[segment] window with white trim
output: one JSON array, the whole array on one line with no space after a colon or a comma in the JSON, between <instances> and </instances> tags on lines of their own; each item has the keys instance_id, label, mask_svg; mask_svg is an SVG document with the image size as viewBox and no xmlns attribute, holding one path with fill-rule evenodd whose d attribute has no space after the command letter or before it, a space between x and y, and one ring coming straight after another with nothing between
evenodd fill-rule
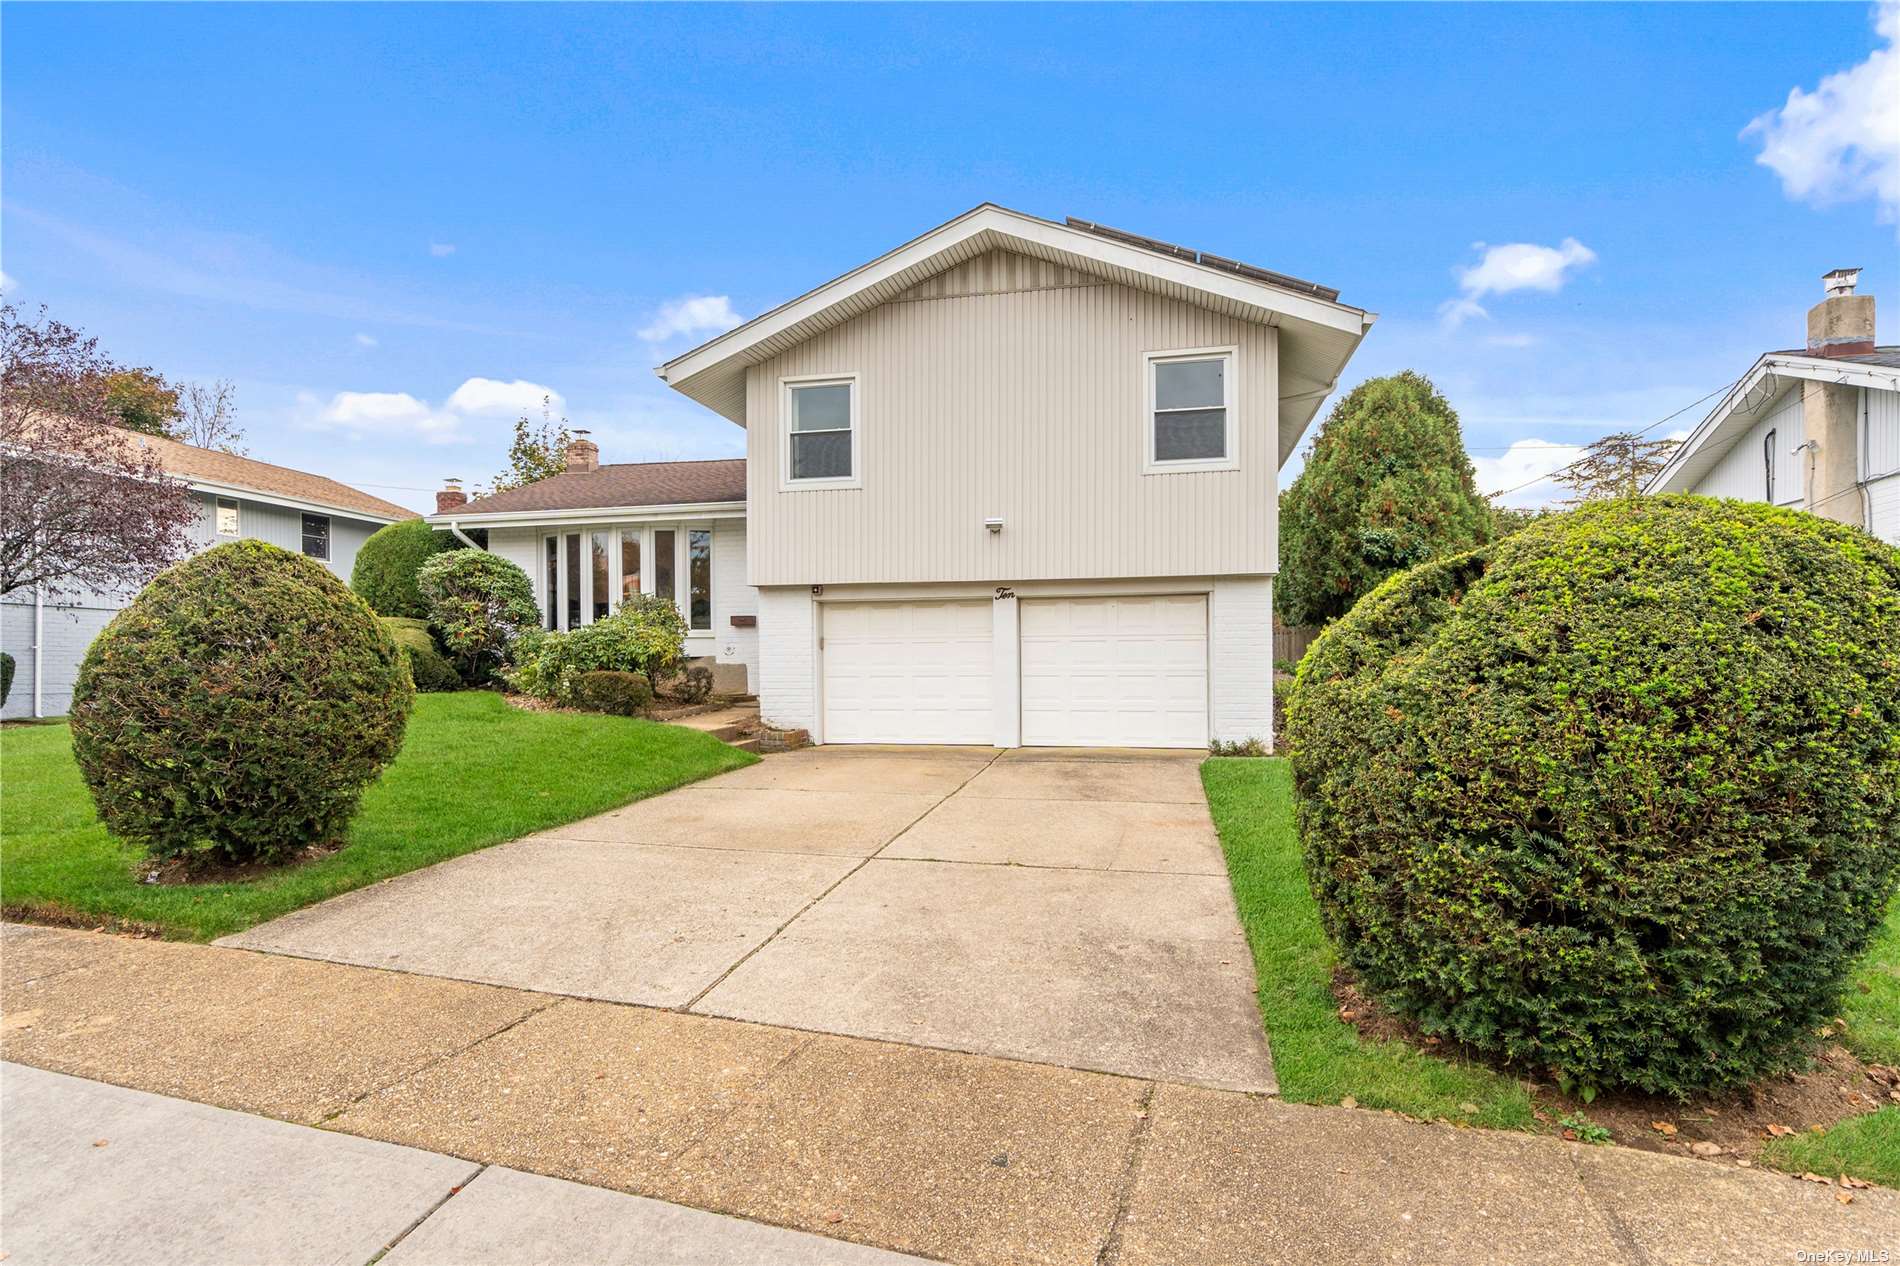
<instances>
[{"instance_id":1,"label":"window with white trim","mask_svg":"<svg viewBox=\"0 0 1900 1266\"><path fill-rule=\"evenodd\" d=\"M303 555L326 561L330 558L331 521L329 516L306 514L301 515L301 546Z\"/></svg>"},{"instance_id":2,"label":"window with white trim","mask_svg":"<svg viewBox=\"0 0 1900 1266\"><path fill-rule=\"evenodd\" d=\"M216 520L215 525L216 535L220 537L237 537L241 535L239 502L234 499L219 497L216 501Z\"/></svg>"},{"instance_id":3,"label":"window with white trim","mask_svg":"<svg viewBox=\"0 0 1900 1266\"><path fill-rule=\"evenodd\" d=\"M857 421L857 381L853 374L832 378L785 381L785 418L784 481L788 486L807 487L841 486L858 484Z\"/></svg>"},{"instance_id":4,"label":"window with white trim","mask_svg":"<svg viewBox=\"0 0 1900 1266\"><path fill-rule=\"evenodd\" d=\"M1147 414L1144 439L1144 469L1149 471L1237 469L1233 377L1234 351L1225 348L1148 354L1147 359Z\"/></svg>"}]
</instances>

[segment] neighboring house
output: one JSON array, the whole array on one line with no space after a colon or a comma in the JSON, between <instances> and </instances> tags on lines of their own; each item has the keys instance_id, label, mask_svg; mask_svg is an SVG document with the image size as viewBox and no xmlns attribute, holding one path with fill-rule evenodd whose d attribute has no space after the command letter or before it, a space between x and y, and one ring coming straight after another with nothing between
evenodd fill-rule
<instances>
[{"instance_id":1,"label":"neighboring house","mask_svg":"<svg viewBox=\"0 0 1900 1266\"><path fill-rule=\"evenodd\" d=\"M318 559L348 584L358 548L371 533L390 522L418 517L411 511L322 476L157 437L135 434L128 437L153 450L169 473L187 484L199 509L194 548L201 549L233 539L260 539ZM8 594L0 603L0 647L16 658L16 677L0 717L58 716L68 712L80 662L91 642L132 595L94 594L56 605L39 602L31 589Z\"/></svg>"},{"instance_id":2,"label":"neighboring house","mask_svg":"<svg viewBox=\"0 0 1900 1266\"><path fill-rule=\"evenodd\" d=\"M702 631L718 659L745 663L768 723L808 729L817 742L1204 747L1212 740L1270 739L1278 471L1375 319L1323 286L1081 221L1058 224L986 204L668 363L657 372L672 386L747 430L742 505L738 463L715 464L723 483L671 485L688 463L598 467L591 443L570 472L513 493L446 508L432 522L489 527L491 547L531 565L549 624L563 628L607 612L637 566L643 592L662 587L654 562L670 561L675 599L708 615Z\"/></svg>"},{"instance_id":3,"label":"neighboring house","mask_svg":"<svg viewBox=\"0 0 1900 1266\"><path fill-rule=\"evenodd\" d=\"M1674 453L1645 489L1651 492L1685 492L1771 502L1862 527L1889 542L1900 544L1900 346L1877 346L1874 296L1854 293L1859 270L1835 270L1824 277L1825 299L1808 312L1806 348L1764 353Z\"/></svg>"}]
</instances>

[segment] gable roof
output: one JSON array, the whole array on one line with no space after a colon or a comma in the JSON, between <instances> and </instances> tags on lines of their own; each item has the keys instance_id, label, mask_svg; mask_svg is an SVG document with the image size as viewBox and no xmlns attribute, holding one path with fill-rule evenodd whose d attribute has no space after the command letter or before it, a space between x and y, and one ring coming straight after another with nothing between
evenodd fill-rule
<instances>
[{"instance_id":1,"label":"gable roof","mask_svg":"<svg viewBox=\"0 0 1900 1266\"><path fill-rule=\"evenodd\" d=\"M694 461L603 464L591 472L568 471L486 497L476 498L450 512L432 516L432 520L474 520L493 515L522 515L559 511L743 503L746 497L745 459L718 459Z\"/></svg>"},{"instance_id":2,"label":"gable roof","mask_svg":"<svg viewBox=\"0 0 1900 1266\"><path fill-rule=\"evenodd\" d=\"M989 251L1004 250L1049 262L1117 284L1174 298L1232 316L1280 329L1281 459L1288 455L1377 316L1337 302L1337 291L1220 257L1078 221L1062 224L985 203L901 246L656 368L658 376L676 389L742 426L746 423L745 369L899 296L925 280Z\"/></svg>"},{"instance_id":3,"label":"gable roof","mask_svg":"<svg viewBox=\"0 0 1900 1266\"><path fill-rule=\"evenodd\" d=\"M390 522L420 517L415 511L371 495L324 476L137 432L126 432L128 438L153 452L167 472L204 492L260 493L267 499L277 499L375 521Z\"/></svg>"},{"instance_id":4,"label":"gable roof","mask_svg":"<svg viewBox=\"0 0 1900 1266\"><path fill-rule=\"evenodd\" d=\"M1725 395L1647 483L1645 492L1676 492L1694 488L1754 424L1778 406L1789 388L1800 381L1812 380L1900 392L1900 346L1884 346L1868 354L1838 357L1815 356L1801 349L1765 353Z\"/></svg>"}]
</instances>

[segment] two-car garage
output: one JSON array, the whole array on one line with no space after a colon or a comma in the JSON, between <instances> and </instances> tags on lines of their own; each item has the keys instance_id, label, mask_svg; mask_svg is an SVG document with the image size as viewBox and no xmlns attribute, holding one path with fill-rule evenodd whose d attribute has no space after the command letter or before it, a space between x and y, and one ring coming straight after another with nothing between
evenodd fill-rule
<instances>
[{"instance_id":1,"label":"two-car garage","mask_svg":"<svg viewBox=\"0 0 1900 1266\"><path fill-rule=\"evenodd\" d=\"M844 601L823 603L819 629L822 741L830 743L990 744L1011 733L1025 746L1205 747L1209 740L1208 599L1205 593L1023 597L999 627L999 602L988 598L933 601Z\"/></svg>"}]
</instances>

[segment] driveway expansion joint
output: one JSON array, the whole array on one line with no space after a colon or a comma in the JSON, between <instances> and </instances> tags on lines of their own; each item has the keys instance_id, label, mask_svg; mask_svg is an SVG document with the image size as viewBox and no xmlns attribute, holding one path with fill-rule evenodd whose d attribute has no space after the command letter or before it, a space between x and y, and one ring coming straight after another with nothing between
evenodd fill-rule
<instances>
[{"instance_id":1,"label":"driveway expansion joint","mask_svg":"<svg viewBox=\"0 0 1900 1266\"><path fill-rule=\"evenodd\" d=\"M365 1266L375 1266L412 1233L490 1167L485 1163L476 1162L474 1169L467 1174L402 1230L369 1259Z\"/></svg>"},{"instance_id":2,"label":"driveway expansion joint","mask_svg":"<svg viewBox=\"0 0 1900 1266\"><path fill-rule=\"evenodd\" d=\"M1139 1174L1141 1161L1150 1132L1157 1086L1151 1081L1143 1088L1130 1138L1127 1157L1110 1225L1095 1259L1097 1266L1115 1266L1121 1255L1124 1230Z\"/></svg>"}]
</instances>

